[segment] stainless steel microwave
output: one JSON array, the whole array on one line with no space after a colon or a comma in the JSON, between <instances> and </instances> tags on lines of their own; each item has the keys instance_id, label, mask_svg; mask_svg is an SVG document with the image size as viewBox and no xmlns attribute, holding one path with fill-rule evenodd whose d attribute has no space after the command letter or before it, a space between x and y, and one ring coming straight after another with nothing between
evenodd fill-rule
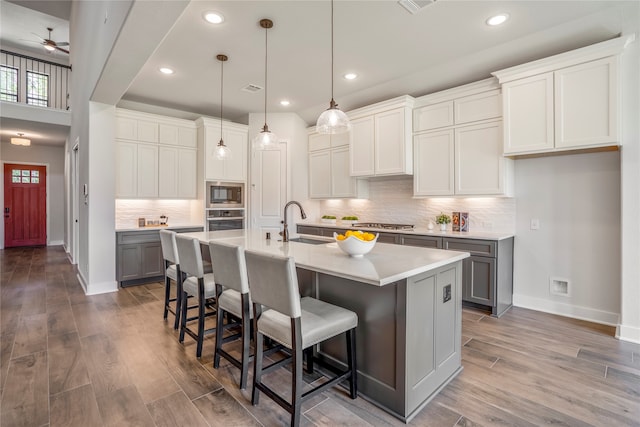
<instances>
[{"instance_id":1,"label":"stainless steel microwave","mask_svg":"<svg viewBox=\"0 0 640 427\"><path fill-rule=\"evenodd\" d=\"M223 183L207 183L207 201L209 208L239 208L244 207L244 184L231 183L227 184Z\"/></svg>"}]
</instances>

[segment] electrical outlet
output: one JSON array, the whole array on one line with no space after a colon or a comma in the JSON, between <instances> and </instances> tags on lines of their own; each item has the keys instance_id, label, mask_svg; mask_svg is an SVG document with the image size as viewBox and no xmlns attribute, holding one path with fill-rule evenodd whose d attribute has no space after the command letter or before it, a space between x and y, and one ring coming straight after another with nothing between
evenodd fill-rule
<instances>
[{"instance_id":1,"label":"electrical outlet","mask_svg":"<svg viewBox=\"0 0 640 427\"><path fill-rule=\"evenodd\" d=\"M540 223L539 219L531 219L530 224L530 229L533 230L539 230L540 228Z\"/></svg>"},{"instance_id":2,"label":"electrical outlet","mask_svg":"<svg viewBox=\"0 0 640 427\"><path fill-rule=\"evenodd\" d=\"M451 290L451 285L448 285L443 288L443 303L445 303L452 299Z\"/></svg>"}]
</instances>

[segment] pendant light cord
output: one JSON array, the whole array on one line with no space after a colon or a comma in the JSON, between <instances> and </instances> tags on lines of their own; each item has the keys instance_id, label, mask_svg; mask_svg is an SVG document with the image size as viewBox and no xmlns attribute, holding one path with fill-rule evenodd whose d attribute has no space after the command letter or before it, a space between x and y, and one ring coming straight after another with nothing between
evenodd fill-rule
<instances>
[{"instance_id":1,"label":"pendant light cord","mask_svg":"<svg viewBox=\"0 0 640 427\"><path fill-rule=\"evenodd\" d=\"M221 101L220 104L220 133L221 131L220 137L220 141L223 145L224 144L223 139L223 92L224 70L224 62L225 61L221 60L221 82L220 87L221 85L220 96Z\"/></svg>"},{"instance_id":2,"label":"pendant light cord","mask_svg":"<svg viewBox=\"0 0 640 427\"><path fill-rule=\"evenodd\" d=\"M335 1L331 0L331 98L331 103L335 105L334 98L334 2Z\"/></svg>"},{"instance_id":3,"label":"pendant light cord","mask_svg":"<svg viewBox=\"0 0 640 427\"><path fill-rule=\"evenodd\" d=\"M268 88L267 81L267 74L268 52L268 44L267 40L268 36L268 28L269 27L265 26L265 88L264 111L264 117L265 115L264 124L264 128L266 131L267 127L267 86Z\"/></svg>"}]
</instances>

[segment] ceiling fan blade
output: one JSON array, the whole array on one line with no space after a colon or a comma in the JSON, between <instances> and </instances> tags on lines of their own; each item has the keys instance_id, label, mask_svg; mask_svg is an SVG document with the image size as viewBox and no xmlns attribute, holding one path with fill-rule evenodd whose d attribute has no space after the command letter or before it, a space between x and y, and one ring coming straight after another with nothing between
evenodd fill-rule
<instances>
[{"instance_id":1,"label":"ceiling fan blade","mask_svg":"<svg viewBox=\"0 0 640 427\"><path fill-rule=\"evenodd\" d=\"M46 39L42 37L35 33L31 32L31 34L35 36L43 42L47 41L46 40Z\"/></svg>"},{"instance_id":2,"label":"ceiling fan blade","mask_svg":"<svg viewBox=\"0 0 640 427\"><path fill-rule=\"evenodd\" d=\"M64 49L58 46L55 46L56 49L63 52L67 54L69 54L69 50Z\"/></svg>"},{"instance_id":3,"label":"ceiling fan blade","mask_svg":"<svg viewBox=\"0 0 640 427\"><path fill-rule=\"evenodd\" d=\"M69 42L56 42L54 43L58 46L69 46Z\"/></svg>"}]
</instances>

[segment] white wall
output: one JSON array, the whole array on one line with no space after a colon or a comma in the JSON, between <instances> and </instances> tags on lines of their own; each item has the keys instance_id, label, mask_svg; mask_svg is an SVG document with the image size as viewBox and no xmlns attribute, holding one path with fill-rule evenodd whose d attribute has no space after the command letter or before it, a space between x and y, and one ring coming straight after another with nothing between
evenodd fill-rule
<instances>
[{"instance_id":1,"label":"white wall","mask_svg":"<svg viewBox=\"0 0 640 427\"><path fill-rule=\"evenodd\" d=\"M28 147L15 146L8 143L1 143L1 159L2 163L13 163L48 164L47 174L48 188L47 201L48 199L47 244L52 245L63 245L64 236L64 147L60 147L40 145L32 145ZM2 229L2 236L0 239L0 248L4 247L4 229ZM4 179L3 175L4 167L0 172L0 179ZM5 196L0 192L0 198Z\"/></svg>"},{"instance_id":2,"label":"white wall","mask_svg":"<svg viewBox=\"0 0 640 427\"><path fill-rule=\"evenodd\" d=\"M201 200L177 200L155 199L116 199L115 203L116 229L138 228L138 218L143 217L148 220L159 220L161 215L168 216L169 225L175 226L192 225L203 226L204 210Z\"/></svg>"},{"instance_id":3,"label":"white wall","mask_svg":"<svg viewBox=\"0 0 640 427\"><path fill-rule=\"evenodd\" d=\"M620 159L618 151L516 160L516 231L514 265L514 305L613 325L617 325L620 308ZM550 293L549 281L552 276L570 280L569 296L557 296ZM530 230L531 219L539 219L540 230Z\"/></svg>"}]
</instances>

